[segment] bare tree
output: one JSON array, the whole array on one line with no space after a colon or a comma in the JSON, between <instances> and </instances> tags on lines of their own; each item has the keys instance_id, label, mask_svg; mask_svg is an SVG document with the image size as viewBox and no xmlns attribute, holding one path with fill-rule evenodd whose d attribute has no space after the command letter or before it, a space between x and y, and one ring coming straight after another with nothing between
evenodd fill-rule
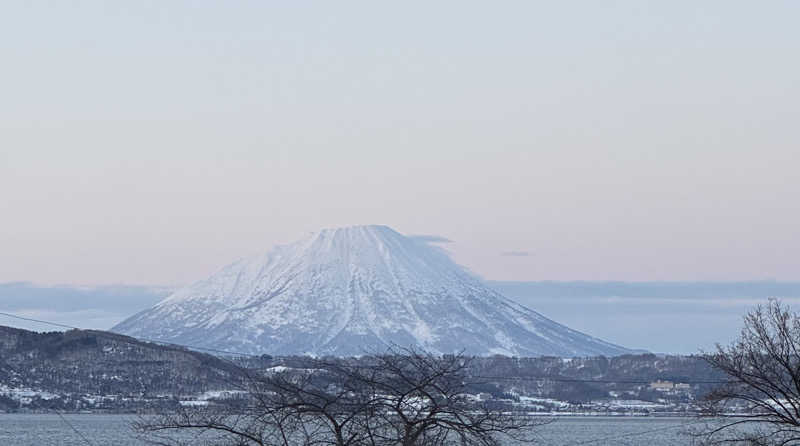
<instances>
[{"instance_id":1,"label":"bare tree","mask_svg":"<svg viewBox=\"0 0 800 446\"><path fill-rule=\"evenodd\" d=\"M705 416L718 418L703 429L694 433L707 444L791 445L800 443L800 316L776 300L772 300L765 306L758 306L744 317L744 326L738 339L728 347L718 345L715 353L706 355L705 359L715 368L728 375L729 382L712 391L706 398Z\"/></svg>"},{"instance_id":2,"label":"bare tree","mask_svg":"<svg viewBox=\"0 0 800 446\"><path fill-rule=\"evenodd\" d=\"M383 354L366 356L358 359L312 360L306 368L250 375L246 381L245 398L211 407L184 407L176 412L141 419L133 426L150 442L166 445L199 444L201 438L216 444L241 445L318 445L357 446L422 445L428 446L469 445L493 446L515 442L531 442L530 429L549 421L524 414L490 409L474 399L468 390L471 382L468 373L469 359L463 355L436 356L407 349L395 349Z\"/></svg>"},{"instance_id":3,"label":"bare tree","mask_svg":"<svg viewBox=\"0 0 800 446\"><path fill-rule=\"evenodd\" d=\"M496 445L501 438L507 443L513 440L527 443L531 428L549 421L523 415L491 409L476 401L470 392L469 359L462 355L446 355L440 357L407 349L369 357L365 364L357 365L334 366L336 375L362 384L370 396L369 405L369 416L361 418L361 429L369 434L370 444L403 445L440 445L455 444Z\"/></svg>"}]
</instances>

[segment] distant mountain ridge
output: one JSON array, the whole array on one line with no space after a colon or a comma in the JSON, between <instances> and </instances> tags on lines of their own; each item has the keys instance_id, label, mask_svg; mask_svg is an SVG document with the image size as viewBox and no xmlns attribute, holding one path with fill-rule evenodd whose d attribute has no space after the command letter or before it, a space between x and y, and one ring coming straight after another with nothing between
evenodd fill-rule
<instances>
[{"instance_id":1,"label":"distant mountain ridge","mask_svg":"<svg viewBox=\"0 0 800 446\"><path fill-rule=\"evenodd\" d=\"M113 328L114 332L189 345L258 354L356 355L382 349L389 345L416 346L432 352L445 353L460 351L481 355L498 354L522 356L581 356L626 354L630 350L572 330L506 298L490 288L481 280L454 263L444 251L421 240L404 236L388 227L375 225L323 230L295 243L278 247L266 254L232 263L206 279L179 290L155 306L131 317Z\"/></svg>"}]
</instances>

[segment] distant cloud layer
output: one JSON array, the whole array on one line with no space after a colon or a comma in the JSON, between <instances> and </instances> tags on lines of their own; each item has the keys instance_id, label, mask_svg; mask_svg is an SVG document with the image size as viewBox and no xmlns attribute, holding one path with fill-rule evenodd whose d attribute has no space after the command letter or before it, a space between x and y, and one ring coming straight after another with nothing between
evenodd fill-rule
<instances>
[{"instance_id":1,"label":"distant cloud layer","mask_svg":"<svg viewBox=\"0 0 800 446\"><path fill-rule=\"evenodd\" d=\"M715 342L728 343L741 329L741 316L756 304L765 302L770 297L778 297L795 308L800 308L800 282L607 282L573 281L510 282L490 281L489 285L504 295L568 326L622 345L658 352L683 353L697 353L698 348L713 349ZM18 282L0 284L0 312L84 328L107 329L135 313L153 305L169 294L170 290L143 286L111 286L88 288L62 286L50 287ZM8 317L0 314L0 324L41 331L59 330L63 328ZM430 236L436 242L447 238L425 235L425 242Z\"/></svg>"},{"instance_id":2,"label":"distant cloud layer","mask_svg":"<svg viewBox=\"0 0 800 446\"><path fill-rule=\"evenodd\" d=\"M501 253L501 256L516 257L526 257L531 255L531 253L527 251L507 251Z\"/></svg>"},{"instance_id":3,"label":"distant cloud layer","mask_svg":"<svg viewBox=\"0 0 800 446\"><path fill-rule=\"evenodd\" d=\"M437 235L429 235L422 234L418 235L411 235L407 237L420 241L428 243L452 243L453 241L445 237Z\"/></svg>"},{"instance_id":4,"label":"distant cloud layer","mask_svg":"<svg viewBox=\"0 0 800 446\"><path fill-rule=\"evenodd\" d=\"M128 286L124 285L95 287L41 286L24 282L0 283L0 311L34 319L38 319L81 328L107 329L129 316L153 305L171 293L169 289L143 286ZM41 331L59 330L61 328L29 321L24 321L0 315L0 324Z\"/></svg>"},{"instance_id":5,"label":"distant cloud layer","mask_svg":"<svg viewBox=\"0 0 800 446\"><path fill-rule=\"evenodd\" d=\"M488 283L503 295L567 326L606 340L633 348L643 348L654 352L696 354L701 350L713 351L716 343L726 344L739 334L742 324L742 315L758 304L766 303L768 298L778 296L794 309L800 308L800 282L601 282L584 281L562 282L551 281L531 282L510 282L492 281Z\"/></svg>"}]
</instances>

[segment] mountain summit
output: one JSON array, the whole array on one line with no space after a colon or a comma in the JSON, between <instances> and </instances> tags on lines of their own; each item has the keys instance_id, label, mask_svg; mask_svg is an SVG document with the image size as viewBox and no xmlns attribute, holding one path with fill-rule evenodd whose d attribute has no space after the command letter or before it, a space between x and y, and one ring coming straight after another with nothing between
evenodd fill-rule
<instances>
[{"instance_id":1,"label":"mountain summit","mask_svg":"<svg viewBox=\"0 0 800 446\"><path fill-rule=\"evenodd\" d=\"M204 280L179 290L152 308L132 316L112 329L119 333L195 346L248 353L336 355L356 355L385 348L389 345L416 346L432 352L447 353L463 350L470 354L500 354L522 356L554 355L560 356L615 355L631 352L624 348L572 330L506 298L486 286L482 281L454 263L444 251L421 240L403 235L386 226L357 226L323 230L295 243L277 247L267 254L233 263Z\"/></svg>"}]
</instances>

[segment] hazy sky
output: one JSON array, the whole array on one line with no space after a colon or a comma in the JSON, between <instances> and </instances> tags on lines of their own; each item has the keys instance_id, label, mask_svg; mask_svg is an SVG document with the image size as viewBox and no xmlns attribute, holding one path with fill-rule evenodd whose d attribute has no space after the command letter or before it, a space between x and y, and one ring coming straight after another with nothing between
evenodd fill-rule
<instances>
[{"instance_id":1,"label":"hazy sky","mask_svg":"<svg viewBox=\"0 0 800 446\"><path fill-rule=\"evenodd\" d=\"M800 279L800 135L800 1L740 2L728 1L535 2L142 2L4 2L0 27L0 281L28 280L40 283L105 283L180 284L199 279L234 259L262 251L321 228L357 224L388 224L402 233L444 236L455 259L486 278L501 280L687 280Z\"/></svg>"},{"instance_id":2,"label":"hazy sky","mask_svg":"<svg viewBox=\"0 0 800 446\"><path fill-rule=\"evenodd\" d=\"M727 344L735 339L742 326L742 316L759 304L766 304L769 297L779 296L782 302L796 309L800 308L800 282L671 282L490 282L491 286L510 298L574 329L626 347L646 349L653 352L689 354L713 350L716 343ZM0 324L39 331L62 330L66 327L10 317L5 313L76 327L107 330L130 316L155 304L169 294L172 290L147 287L118 285L95 287L38 286L27 283L0 283Z\"/></svg>"}]
</instances>

